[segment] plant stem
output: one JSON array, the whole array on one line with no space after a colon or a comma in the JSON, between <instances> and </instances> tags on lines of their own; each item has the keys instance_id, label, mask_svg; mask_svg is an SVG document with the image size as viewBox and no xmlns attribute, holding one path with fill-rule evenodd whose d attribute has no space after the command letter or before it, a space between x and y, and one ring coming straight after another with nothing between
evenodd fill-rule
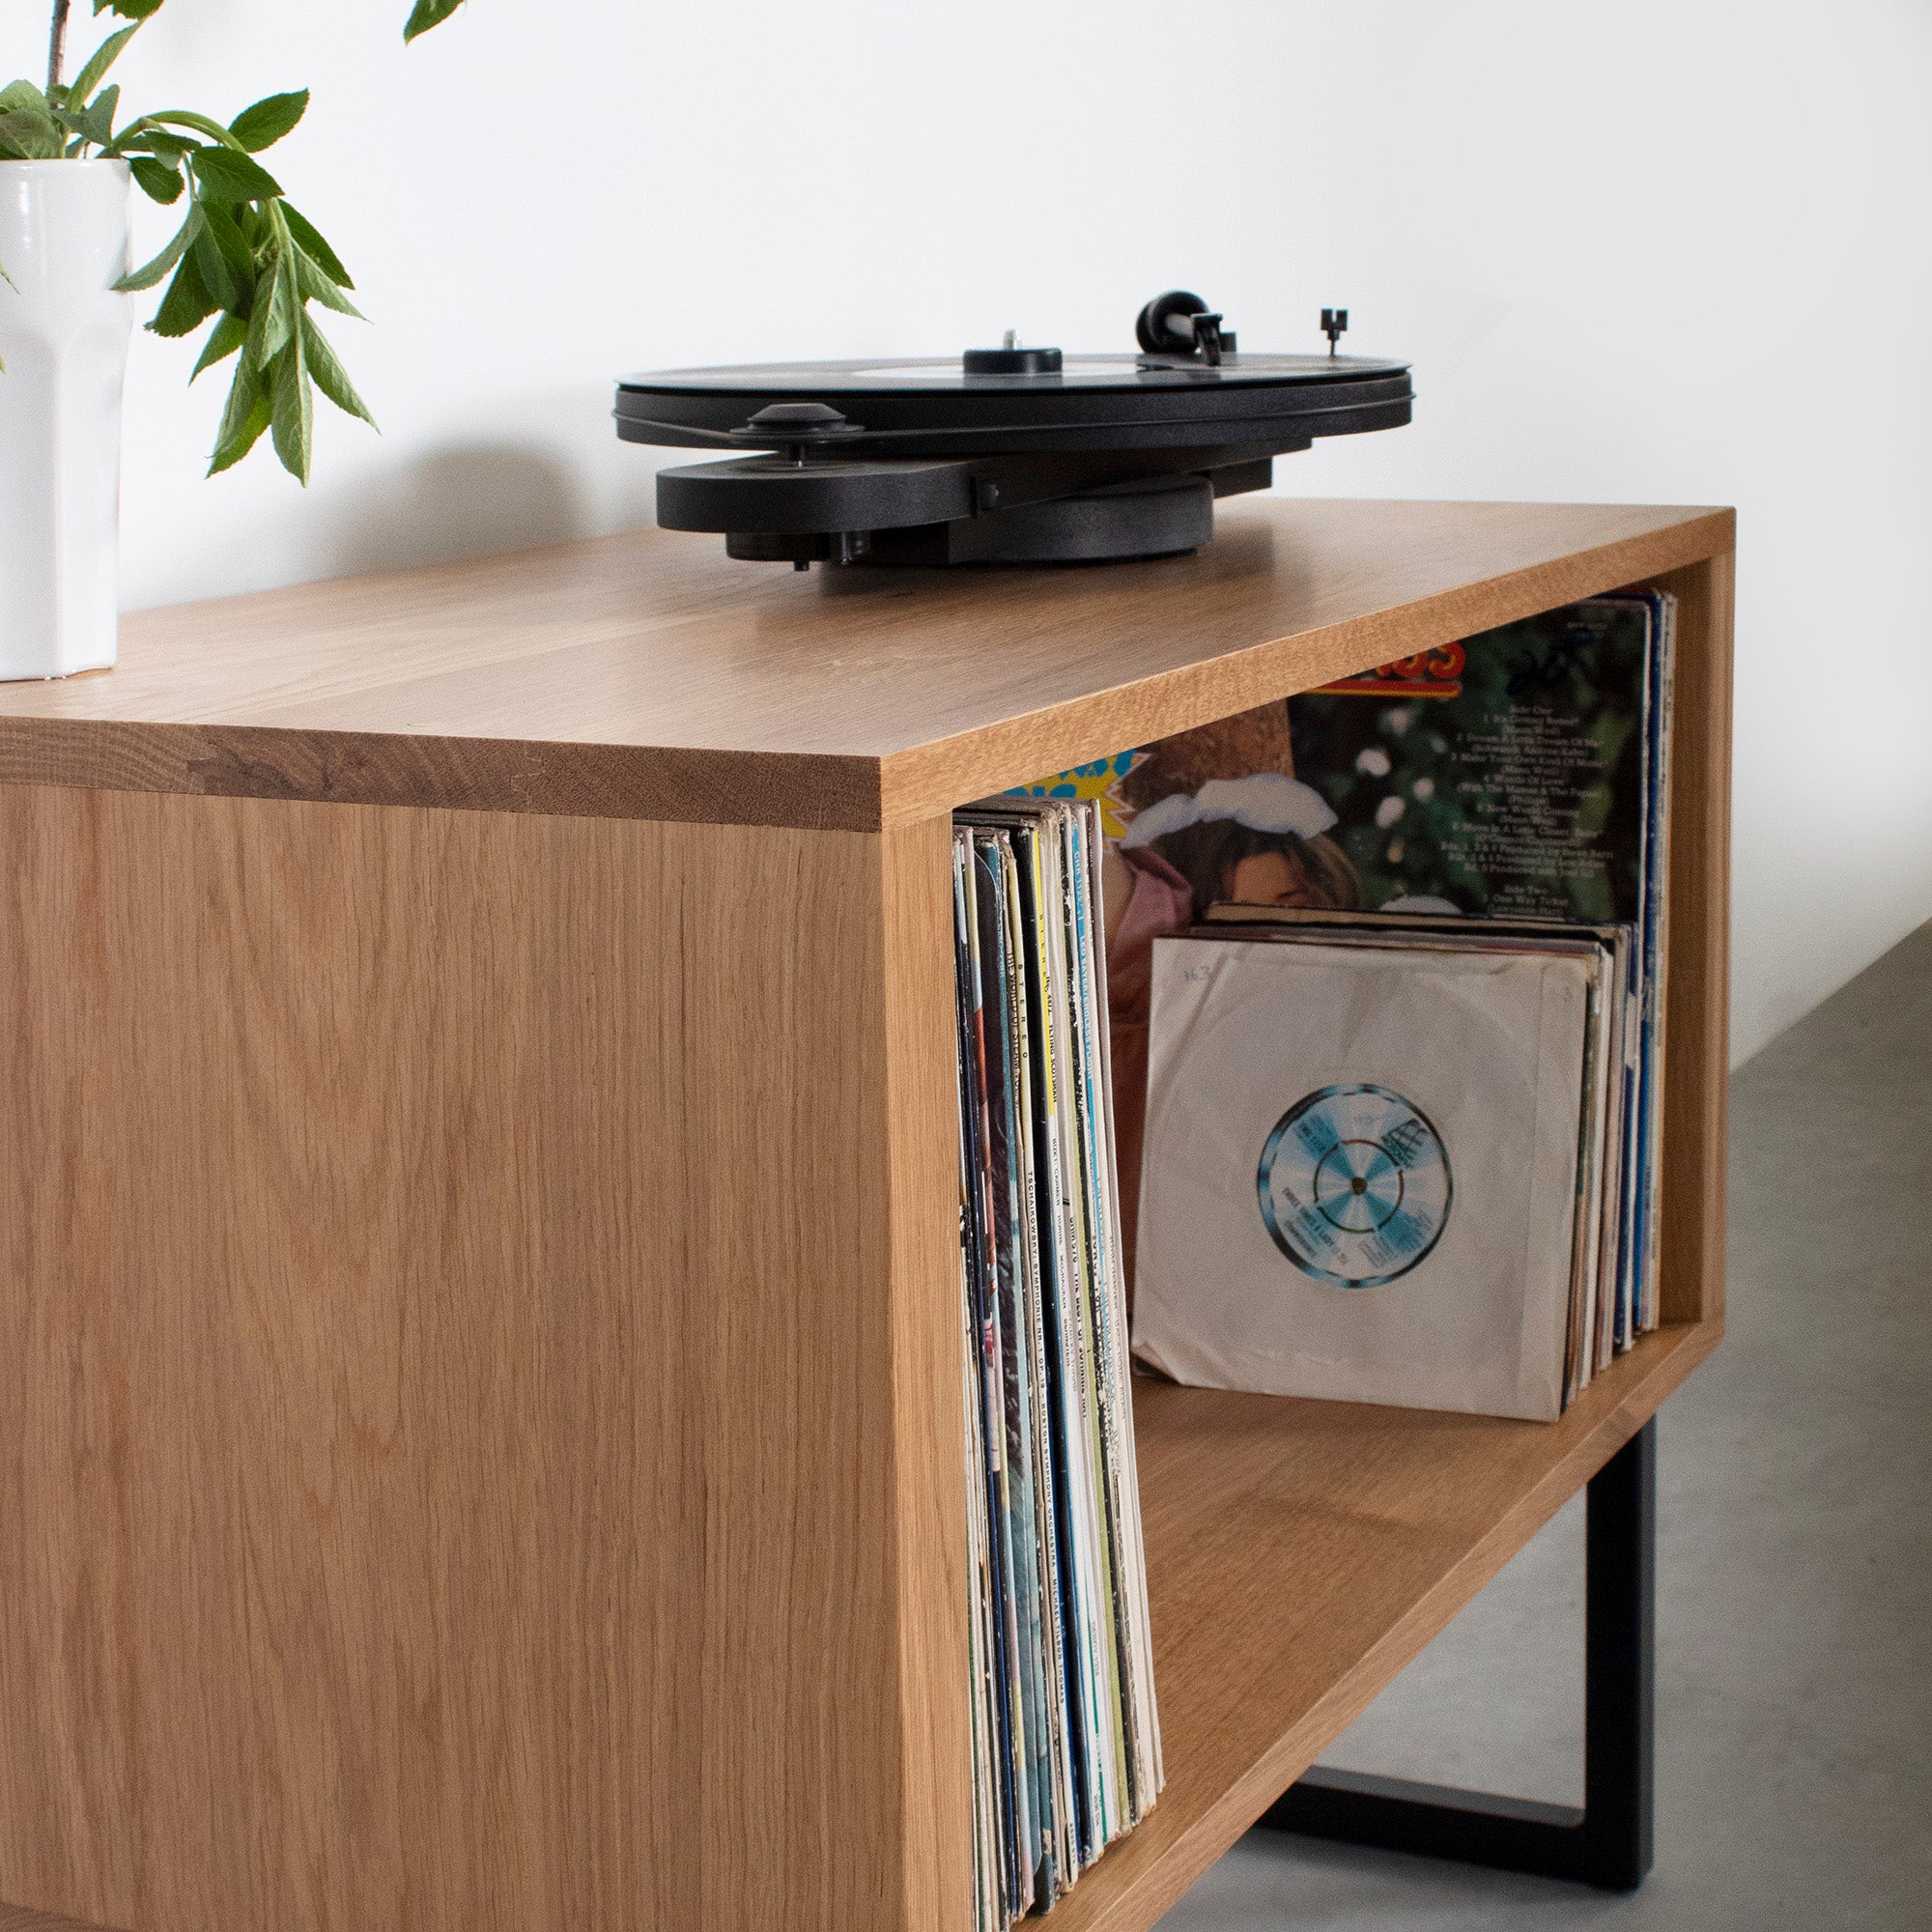
<instances>
[{"instance_id":1,"label":"plant stem","mask_svg":"<svg viewBox=\"0 0 1932 1932\"><path fill-rule=\"evenodd\" d=\"M71 0L53 0L49 45L47 92L50 97L61 84L64 62L65 43Z\"/></svg>"},{"instance_id":2,"label":"plant stem","mask_svg":"<svg viewBox=\"0 0 1932 1932\"><path fill-rule=\"evenodd\" d=\"M166 125L188 128L236 153L246 154L247 150L230 130L208 117L185 110L163 110L142 116L121 130L113 146L117 150L131 136L149 127Z\"/></svg>"}]
</instances>

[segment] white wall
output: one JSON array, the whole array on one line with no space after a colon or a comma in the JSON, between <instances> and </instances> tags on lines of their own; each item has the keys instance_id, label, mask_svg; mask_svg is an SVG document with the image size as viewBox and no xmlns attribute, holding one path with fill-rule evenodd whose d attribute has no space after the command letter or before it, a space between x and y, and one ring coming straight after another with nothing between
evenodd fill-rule
<instances>
[{"instance_id":1,"label":"white wall","mask_svg":"<svg viewBox=\"0 0 1932 1932\"><path fill-rule=\"evenodd\" d=\"M1741 514L1736 880L1737 1047L1751 1050L1932 912L1932 10L1910 1L1559 4L1117 0L483 0L406 52L400 0L174 0L123 65L129 100L233 111L266 91L311 83L317 104L270 163L355 271L374 328L344 323L335 334L385 433L328 415L306 497L264 456L213 484L197 481L221 399L212 378L189 394L182 345L138 339L129 394L124 595L132 607L649 522L651 455L614 442L609 379L620 370L752 356L953 352L1009 327L1074 349L1122 347L1139 302L1175 284L1209 295L1254 346L1314 346L1317 307L1347 302L1357 324L1348 346L1412 357L1420 399L1413 428L1282 461L1282 487L1296 493L1735 502ZM38 71L37 0L0 8L0 72Z\"/></svg>"}]
</instances>

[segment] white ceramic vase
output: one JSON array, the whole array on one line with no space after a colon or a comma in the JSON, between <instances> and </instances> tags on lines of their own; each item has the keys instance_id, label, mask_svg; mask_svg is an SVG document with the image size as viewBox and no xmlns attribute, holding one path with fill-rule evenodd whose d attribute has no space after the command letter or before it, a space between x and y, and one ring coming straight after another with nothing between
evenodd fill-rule
<instances>
[{"instance_id":1,"label":"white ceramic vase","mask_svg":"<svg viewBox=\"0 0 1932 1932\"><path fill-rule=\"evenodd\" d=\"M111 290L128 267L128 171L120 160L0 160L0 679L46 678L110 666L116 657L118 521L122 391L131 327L130 299Z\"/></svg>"}]
</instances>

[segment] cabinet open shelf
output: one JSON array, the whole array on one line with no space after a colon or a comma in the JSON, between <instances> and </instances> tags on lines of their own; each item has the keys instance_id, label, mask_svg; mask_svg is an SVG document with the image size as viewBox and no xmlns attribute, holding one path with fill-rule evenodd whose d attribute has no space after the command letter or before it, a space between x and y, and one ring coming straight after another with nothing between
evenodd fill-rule
<instances>
[{"instance_id":1,"label":"cabinet open shelf","mask_svg":"<svg viewBox=\"0 0 1932 1932\"><path fill-rule=\"evenodd\" d=\"M1716 1323L1672 1323L1640 1340L1551 1424L1181 1388L1143 1379L1137 1387L1136 1424L1153 1634L1168 1782L1155 1810L1054 1909L1075 1932L1148 1927L1262 1813L1557 1508L1625 1442L1719 1338Z\"/></svg>"},{"instance_id":2,"label":"cabinet open shelf","mask_svg":"<svg viewBox=\"0 0 1932 1932\"><path fill-rule=\"evenodd\" d=\"M1678 595L1660 1330L1617 1361L1552 1425L1137 1385L1136 1421L1167 1790L1054 1912L1061 1932L1144 1932L1717 1344L1721 1329L1731 515L1704 509L1269 500L1231 506L1200 556L1095 570L792 575L657 532L137 616L114 673L0 689L0 828L13 867L0 935L12 1017L0 1339L15 1386L0 1426L0 1923L212 1932L967 1932L971 1848L949 813L973 798L1591 594L1647 581Z\"/></svg>"}]
</instances>

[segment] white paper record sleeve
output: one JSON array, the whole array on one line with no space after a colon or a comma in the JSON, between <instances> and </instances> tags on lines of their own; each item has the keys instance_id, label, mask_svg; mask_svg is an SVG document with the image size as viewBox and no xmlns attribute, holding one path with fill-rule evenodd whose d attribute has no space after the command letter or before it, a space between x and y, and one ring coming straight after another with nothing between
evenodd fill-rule
<instances>
[{"instance_id":1,"label":"white paper record sleeve","mask_svg":"<svg viewBox=\"0 0 1932 1932\"><path fill-rule=\"evenodd\" d=\"M1149 1091L1133 1335L1136 1355L1174 1379L1196 1385L1553 1419L1562 1407L1590 975L1586 961L1557 953L1426 953L1364 947L1175 938L1154 946Z\"/></svg>"}]
</instances>

